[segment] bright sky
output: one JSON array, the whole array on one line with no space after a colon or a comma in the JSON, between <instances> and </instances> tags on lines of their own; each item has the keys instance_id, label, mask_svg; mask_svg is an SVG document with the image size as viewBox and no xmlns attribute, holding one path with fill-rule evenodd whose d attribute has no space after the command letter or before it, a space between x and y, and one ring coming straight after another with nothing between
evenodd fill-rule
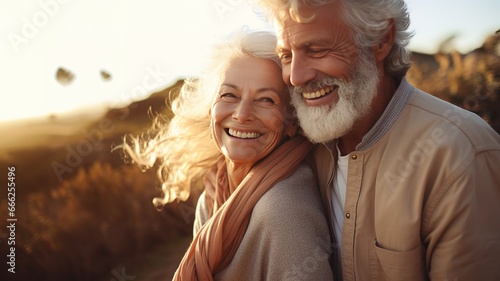
<instances>
[{"instance_id":1,"label":"bright sky","mask_svg":"<svg viewBox=\"0 0 500 281\"><path fill-rule=\"evenodd\" d=\"M0 105L0 121L47 115L82 108L95 108L103 104L118 105L144 98L154 91L169 85L178 78L193 75L200 70L212 42L244 25L257 29L271 28L263 19L254 13L249 0L181 0L177 1L155 0L42 0L38 1L0 0L0 92L3 99ZM486 36L500 29L500 0L407 0L412 18L411 29L417 32L410 46L412 50L429 53L434 53L444 38L456 33L455 47L462 52L467 52L480 46ZM74 82L63 86L55 80L55 73L60 66L75 74ZM112 80L106 81L99 76L102 69L112 74Z\"/></svg>"}]
</instances>

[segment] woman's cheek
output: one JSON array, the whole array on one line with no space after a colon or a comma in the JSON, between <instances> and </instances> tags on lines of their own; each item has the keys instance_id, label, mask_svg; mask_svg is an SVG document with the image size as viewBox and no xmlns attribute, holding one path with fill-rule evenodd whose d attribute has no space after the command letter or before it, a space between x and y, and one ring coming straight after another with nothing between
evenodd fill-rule
<instances>
[{"instance_id":1,"label":"woman's cheek","mask_svg":"<svg viewBox=\"0 0 500 281\"><path fill-rule=\"evenodd\" d=\"M277 133L283 131L283 130L285 126L285 118L284 109L282 108L273 108L273 110L269 111L266 117L263 118L263 120L267 120L268 123L267 126L270 130Z\"/></svg>"}]
</instances>

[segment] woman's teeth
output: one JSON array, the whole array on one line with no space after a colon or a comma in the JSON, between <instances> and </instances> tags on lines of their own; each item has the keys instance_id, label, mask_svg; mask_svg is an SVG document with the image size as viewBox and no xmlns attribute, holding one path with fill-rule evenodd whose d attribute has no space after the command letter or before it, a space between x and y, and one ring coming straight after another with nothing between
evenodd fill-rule
<instances>
[{"instance_id":1,"label":"woman's teeth","mask_svg":"<svg viewBox=\"0 0 500 281\"><path fill-rule=\"evenodd\" d=\"M233 129L229 129L228 134L234 137L245 139L251 139L259 137L261 135L260 133L252 132L240 132Z\"/></svg>"}]
</instances>

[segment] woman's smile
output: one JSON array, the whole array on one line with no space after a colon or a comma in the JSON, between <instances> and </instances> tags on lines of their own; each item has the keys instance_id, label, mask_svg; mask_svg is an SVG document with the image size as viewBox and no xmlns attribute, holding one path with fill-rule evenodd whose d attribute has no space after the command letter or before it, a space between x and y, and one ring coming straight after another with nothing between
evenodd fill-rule
<instances>
[{"instance_id":1,"label":"woman's smile","mask_svg":"<svg viewBox=\"0 0 500 281\"><path fill-rule=\"evenodd\" d=\"M254 139L258 138L263 135L262 134L258 132L247 132L241 131L234 129L229 128L225 130L228 135L235 138L242 139Z\"/></svg>"}]
</instances>

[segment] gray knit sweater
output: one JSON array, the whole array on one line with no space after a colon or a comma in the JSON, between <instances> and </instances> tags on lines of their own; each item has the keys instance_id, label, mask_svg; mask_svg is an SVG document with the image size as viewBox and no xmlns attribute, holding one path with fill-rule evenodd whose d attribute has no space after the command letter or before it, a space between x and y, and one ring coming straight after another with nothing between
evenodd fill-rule
<instances>
[{"instance_id":1,"label":"gray knit sweater","mask_svg":"<svg viewBox=\"0 0 500 281\"><path fill-rule=\"evenodd\" d=\"M331 244L328 228L316 182L312 170L303 163L294 174L278 183L262 196L253 209L250 221L246 232L233 260L225 269L214 276L216 281L243 280L267 280L271 281L284 280L333 280L332 273L329 263ZM195 234L209 218L206 208L204 192L197 203L194 231Z\"/></svg>"}]
</instances>

